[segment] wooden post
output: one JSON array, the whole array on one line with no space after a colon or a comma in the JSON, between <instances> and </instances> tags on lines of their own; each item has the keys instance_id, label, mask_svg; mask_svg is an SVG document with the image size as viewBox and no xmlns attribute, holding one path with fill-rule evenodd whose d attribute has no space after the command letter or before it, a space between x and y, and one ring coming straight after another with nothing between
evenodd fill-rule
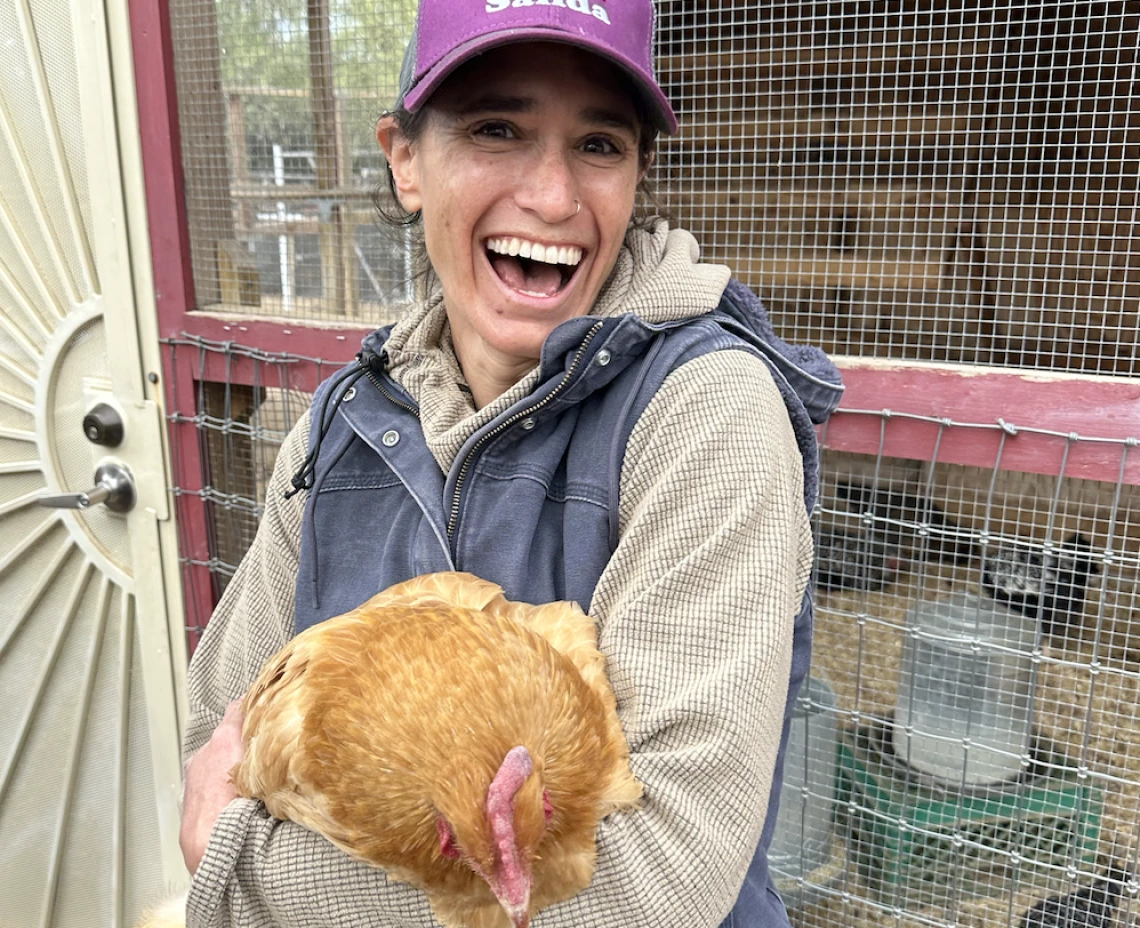
<instances>
[{"instance_id":1,"label":"wooden post","mask_svg":"<svg viewBox=\"0 0 1140 928\"><path fill-rule=\"evenodd\" d=\"M232 181L239 187L247 187L250 181L249 160L247 144L244 99L242 92L231 91L228 95L228 115L230 142ZM237 202L237 232L248 233L253 229L253 205L243 199Z\"/></svg>"},{"instance_id":2,"label":"wooden post","mask_svg":"<svg viewBox=\"0 0 1140 928\"><path fill-rule=\"evenodd\" d=\"M358 318L360 297L358 282L359 277L355 249L356 212L353 202L342 204L341 256L342 260L341 270L345 296L344 313L349 318ZM343 100L338 96L335 100L335 115L336 137L339 148L339 175L343 188L350 188L353 182L352 161L353 156L350 136L346 131Z\"/></svg>"},{"instance_id":3,"label":"wooden post","mask_svg":"<svg viewBox=\"0 0 1140 928\"><path fill-rule=\"evenodd\" d=\"M344 237L342 210L339 201L339 176L335 86L328 4L328 0L307 0L307 14L312 111L316 146L316 166L318 193L321 200L320 223L320 244L322 267L322 296L335 312L343 314L345 307L345 293L343 271Z\"/></svg>"}]
</instances>

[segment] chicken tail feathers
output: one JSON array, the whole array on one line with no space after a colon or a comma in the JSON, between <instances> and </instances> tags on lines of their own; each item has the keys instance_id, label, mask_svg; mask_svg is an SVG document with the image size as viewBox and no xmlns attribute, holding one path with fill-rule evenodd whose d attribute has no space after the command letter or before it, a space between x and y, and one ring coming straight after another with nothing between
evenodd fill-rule
<instances>
[{"instance_id":1,"label":"chicken tail feathers","mask_svg":"<svg viewBox=\"0 0 1140 928\"><path fill-rule=\"evenodd\" d=\"M248 797L264 796L272 783L282 782L286 774L284 770L295 753L294 749L302 734L303 714L295 699L289 699L289 691L298 689L310 662L308 643L303 635L290 642L264 669L243 700L242 707L244 715L243 731L244 757L230 775L240 795ZM277 714L273 725L263 725L267 714Z\"/></svg>"},{"instance_id":2,"label":"chicken tail feathers","mask_svg":"<svg viewBox=\"0 0 1140 928\"><path fill-rule=\"evenodd\" d=\"M297 647L286 646L272 663L266 666L244 698L242 706L248 730L250 717L257 715L260 709L273 700L277 692L288 687L303 675L308 665L308 657ZM291 644L295 644L301 639L295 639Z\"/></svg>"}]
</instances>

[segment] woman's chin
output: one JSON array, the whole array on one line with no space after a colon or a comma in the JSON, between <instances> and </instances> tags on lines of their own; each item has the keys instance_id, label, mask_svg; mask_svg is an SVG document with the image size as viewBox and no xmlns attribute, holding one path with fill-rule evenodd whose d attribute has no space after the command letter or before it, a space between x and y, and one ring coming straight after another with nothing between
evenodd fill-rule
<instances>
[{"instance_id":1,"label":"woman's chin","mask_svg":"<svg viewBox=\"0 0 1140 928\"><path fill-rule=\"evenodd\" d=\"M500 357L515 359L519 361L537 363L541 355L542 347L547 337L555 326L549 325L530 324L523 326L510 326L511 331L496 331L493 337L485 340L488 347Z\"/></svg>"},{"instance_id":2,"label":"woman's chin","mask_svg":"<svg viewBox=\"0 0 1140 928\"><path fill-rule=\"evenodd\" d=\"M523 306L517 305L503 306L500 311L495 313L491 323L483 334L483 341L497 353L512 357L538 360L544 343L551 332L566 320L586 312L574 312L574 306L570 304L539 306L529 303Z\"/></svg>"}]
</instances>

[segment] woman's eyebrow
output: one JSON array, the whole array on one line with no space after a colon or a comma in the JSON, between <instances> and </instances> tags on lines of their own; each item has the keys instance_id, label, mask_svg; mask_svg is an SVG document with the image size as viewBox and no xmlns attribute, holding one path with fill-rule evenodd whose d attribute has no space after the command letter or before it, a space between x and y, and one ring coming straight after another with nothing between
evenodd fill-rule
<instances>
[{"instance_id":1,"label":"woman's eyebrow","mask_svg":"<svg viewBox=\"0 0 1140 928\"><path fill-rule=\"evenodd\" d=\"M467 100L455 107L456 114L462 116L468 116L479 113L489 112L522 113L533 109L536 104L534 99L520 96L490 92Z\"/></svg>"},{"instance_id":2,"label":"woman's eyebrow","mask_svg":"<svg viewBox=\"0 0 1140 928\"><path fill-rule=\"evenodd\" d=\"M634 120L629 116L621 112L602 108L589 108L580 112L580 118L586 122L628 131L636 135L638 127Z\"/></svg>"},{"instance_id":3,"label":"woman's eyebrow","mask_svg":"<svg viewBox=\"0 0 1140 928\"><path fill-rule=\"evenodd\" d=\"M513 114L530 112L538 105L534 98L504 93L488 92L469 99L456 106L453 111L455 115L462 118L484 113L504 113ZM581 111L579 115L583 122L627 131L636 135L638 129L635 120L625 113L603 107L591 107Z\"/></svg>"}]
</instances>

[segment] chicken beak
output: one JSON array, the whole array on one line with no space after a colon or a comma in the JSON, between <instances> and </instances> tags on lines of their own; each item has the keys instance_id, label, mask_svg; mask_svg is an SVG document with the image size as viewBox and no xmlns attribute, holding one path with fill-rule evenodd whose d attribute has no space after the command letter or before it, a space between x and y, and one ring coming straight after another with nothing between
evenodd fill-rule
<instances>
[{"instance_id":1,"label":"chicken beak","mask_svg":"<svg viewBox=\"0 0 1140 928\"><path fill-rule=\"evenodd\" d=\"M529 897L520 903L512 905L501 899L499 900L502 907L507 914L513 928L529 928Z\"/></svg>"}]
</instances>

